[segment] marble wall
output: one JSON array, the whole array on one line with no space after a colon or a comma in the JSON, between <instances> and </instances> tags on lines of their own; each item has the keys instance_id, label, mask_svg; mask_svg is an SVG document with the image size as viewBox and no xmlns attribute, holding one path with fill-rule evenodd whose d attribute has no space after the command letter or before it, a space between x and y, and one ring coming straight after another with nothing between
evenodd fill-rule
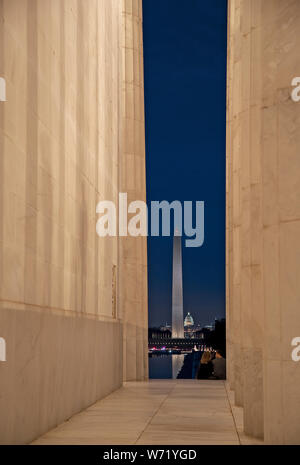
<instances>
[{"instance_id":1,"label":"marble wall","mask_svg":"<svg viewBox=\"0 0 300 465\"><path fill-rule=\"evenodd\" d=\"M228 78L227 111L227 312L228 375L230 386L235 392L235 402L244 407L244 429L247 434L265 439L269 444L300 444L300 392L298 388L300 380L300 363L292 360L292 339L300 335L300 289L298 285L300 276L300 157L300 104L292 101L292 79L300 74L300 3L296 0L229 0L228 15Z\"/></svg>"},{"instance_id":2,"label":"marble wall","mask_svg":"<svg viewBox=\"0 0 300 465\"><path fill-rule=\"evenodd\" d=\"M141 239L127 240L126 245L116 237L99 238L96 234L96 205L101 200L113 200L117 205L119 190L145 199L145 172L141 0L0 0L0 76L6 79L7 102L0 102L0 335L7 345L7 362L0 362L0 443L27 443L120 386L123 378L123 364L126 379L143 379L147 376L146 347L147 325L146 242Z\"/></svg>"}]
</instances>

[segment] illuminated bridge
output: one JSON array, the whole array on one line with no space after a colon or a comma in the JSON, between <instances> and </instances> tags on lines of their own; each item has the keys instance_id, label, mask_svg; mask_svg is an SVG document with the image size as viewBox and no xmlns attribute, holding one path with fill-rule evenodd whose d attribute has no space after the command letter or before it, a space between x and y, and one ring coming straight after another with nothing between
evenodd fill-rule
<instances>
[{"instance_id":1,"label":"illuminated bridge","mask_svg":"<svg viewBox=\"0 0 300 465\"><path fill-rule=\"evenodd\" d=\"M165 347L171 349L175 349L177 348L182 350L185 349L190 350L188 349L193 349L196 344L197 348L198 346L205 345L205 340L203 339L197 339L175 338L176 339L169 338L150 338L148 342L149 349L153 348L154 347L158 348Z\"/></svg>"}]
</instances>

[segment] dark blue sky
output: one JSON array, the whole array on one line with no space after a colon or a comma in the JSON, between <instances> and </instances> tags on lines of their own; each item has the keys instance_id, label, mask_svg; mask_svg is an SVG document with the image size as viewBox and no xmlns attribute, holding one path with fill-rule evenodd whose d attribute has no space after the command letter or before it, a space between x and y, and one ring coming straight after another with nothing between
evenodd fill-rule
<instances>
[{"instance_id":1,"label":"dark blue sky","mask_svg":"<svg viewBox=\"0 0 300 465\"><path fill-rule=\"evenodd\" d=\"M147 204L153 200L199 200L205 201L205 242L201 248L183 248L183 269L184 313L191 312L196 322L203 325L208 324L216 317L224 317L225 313L225 163L226 129L226 41L227 0L143 0L144 22L145 101L146 123ZM172 290L172 238L148 237L149 312L149 326L157 326L171 320Z\"/></svg>"}]
</instances>

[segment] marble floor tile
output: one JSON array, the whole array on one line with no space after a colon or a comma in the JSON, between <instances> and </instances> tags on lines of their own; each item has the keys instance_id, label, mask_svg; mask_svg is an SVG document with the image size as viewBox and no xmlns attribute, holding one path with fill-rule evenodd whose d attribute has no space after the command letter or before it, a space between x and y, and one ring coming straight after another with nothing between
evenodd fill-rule
<instances>
[{"instance_id":1,"label":"marble floor tile","mask_svg":"<svg viewBox=\"0 0 300 465\"><path fill-rule=\"evenodd\" d=\"M222 381L174 380L151 380L147 382L128 382L120 389L41 437L33 443L37 445L54 444L90 444L119 445L142 444L168 445L175 444L181 445L192 444L258 444L242 434L242 412L236 410L231 403L230 399L232 395Z\"/></svg>"}]
</instances>

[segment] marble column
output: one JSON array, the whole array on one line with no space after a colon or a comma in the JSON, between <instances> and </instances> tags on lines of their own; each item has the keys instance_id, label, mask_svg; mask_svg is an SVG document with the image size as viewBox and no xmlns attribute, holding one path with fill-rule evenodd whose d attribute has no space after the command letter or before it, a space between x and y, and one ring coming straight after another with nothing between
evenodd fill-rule
<instances>
[{"instance_id":1,"label":"marble column","mask_svg":"<svg viewBox=\"0 0 300 465\"><path fill-rule=\"evenodd\" d=\"M229 7L227 145L227 261L227 300L229 372L229 384L235 391L237 405L244 405L244 427L246 434L264 438L267 443L278 444L300 444L300 395L299 390L300 364L291 360L291 342L300 327L299 303L300 299L299 281L300 261L299 219L300 177L299 150L300 106L291 99L291 80L299 74L300 65L299 54L300 3L295 1L255 0L230 0Z\"/></svg>"},{"instance_id":2,"label":"marble column","mask_svg":"<svg viewBox=\"0 0 300 465\"><path fill-rule=\"evenodd\" d=\"M173 241L173 257L172 284L172 338L184 338L184 329L183 306L183 288L182 265L182 239L180 234L175 230Z\"/></svg>"},{"instance_id":3,"label":"marble column","mask_svg":"<svg viewBox=\"0 0 300 465\"><path fill-rule=\"evenodd\" d=\"M122 136L120 140L120 170L119 191L127 194L129 202L137 200L146 200L145 161L144 94L143 50L142 7L142 0L122 0L122 42L121 49L123 69L121 88L122 121L121 126ZM147 281L147 237L131 237L120 237L120 302L122 317L124 322L123 357L123 372L124 380L143 380L148 378L148 361L147 348L148 344Z\"/></svg>"}]
</instances>

